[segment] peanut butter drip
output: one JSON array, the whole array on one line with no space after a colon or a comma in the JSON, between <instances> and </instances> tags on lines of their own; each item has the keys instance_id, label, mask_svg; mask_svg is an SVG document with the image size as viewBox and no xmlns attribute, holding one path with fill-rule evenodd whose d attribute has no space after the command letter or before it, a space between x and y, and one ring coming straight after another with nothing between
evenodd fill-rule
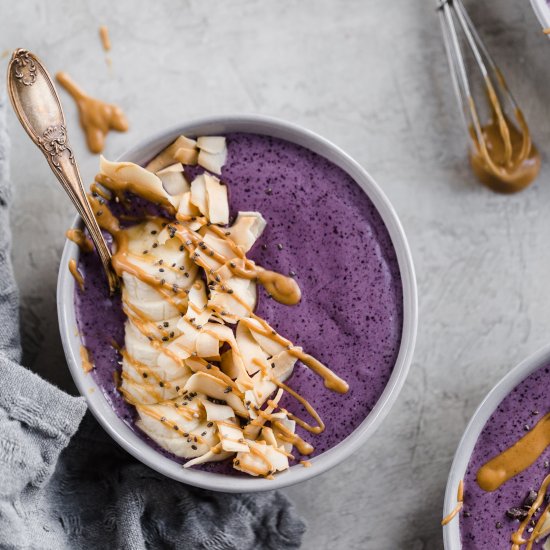
<instances>
[{"instance_id":1,"label":"peanut butter drip","mask_svg":"<svg viewBox=\"0 0 550 550\"><path fill-rule=\"evenodd\" d=\"M442 519L441 524L443 526L448 524L459 512L463 506L463 480L460 480L457 491L457 503L451 512L446 516Z\"/></svg>"},{"instance_id":2,"label":"peanut butter drip","mask_svg":"<svg viewBox=\"0 0 550 550\"><path fill-rule=\"evenodd\" d=\"M550 413L548 413L537 423L535 427L531 430L518 441L502 453L498 455L482 466L477 473L477 482L480 488L488 492L494 491L507 481L528 468L538 459L543 452L550 444Z\"/></svg>"},{"instance_id":3,"label":"peanut butter drip","mask_svg":"<svg viewBox=\"0 0 550 550\"><path fill-rule=\"evenodd\" d=\"M104 25L100 26L99 31L100 38L104 51L107 52L111 50L111 43L109 35L108 27Z\"/></svg>"},{"instance_id":4,"label":"peanut butter drip","mask_svg":"<svg viewBox=\"0 0 550 550\"><path fill-rule=\"evenodd\" d=\"M82 345L80 347L81 366L84 372L87 373L93 370L94 366L92 362L90 360L89 353L86 347Z\"/></svg>"},{"instance_id":5,"label":"peanut butter drip","mask_svg":"<svg viewBox=\"0 0 550 550\"><path fill-rule=\"evenodd\" d=\"M529 185L537 176L540 170L541 161L539 152L532 142L527 124L521 110L517 109L514 114L520 129L515 126L503 112L499 99L491 83L487 80L487 91L492 114L489 123L480 126L483 139L479 139L474 130L470 128L473 145L470 155L470 159L473 170L479 180L493 190L502 193L512 193L520 191ZM470 97L470 108L476 122L479 122L472 98ZM502 85L506 86L503 77L499 75Z\"/></svg>"},{"instance_id":6,"label":"peanut butter drip","mask_svg":"<svg viewBox=\"0 0 550 550\"><path fill-rule=\"evenodd\" d=\"M74 278L77 283L78 284L81 291L84 291L85 286L84 284L84 280L82 274L79 272L76 261L75 259L71 259L69 262L69 270L71 274Z\"/></svg>"},{"instance_id":7,"label":"peanut butter drip","mask_svg":"<svg viewBox=\"0 0 550 550\"><path fill-rule=\"evenodd\" d=\"M99 153L103 151L105 143L105 138L110 130L114 130L124 132L128 131L128 122L123 112L118 106L106 103L98 99L91 97L84 93L68 75L66 72L59 72L56 76L58 81L74 99L78 107L81 125L86 135L87 143L89 150L93 153Z\"/></svg>"},{"instance_id":8,"label":"peanut butter drip","mask_svg":"<svg viewBox=\"0 0 550 550\"><path fill-rule=\"evenodd\" d=\"M66 231L66 237L77 245L83 253L88 253L92 251L93 247L92 241L87 237L81 229L70 229Z\"/></svg>"}]
</instances>

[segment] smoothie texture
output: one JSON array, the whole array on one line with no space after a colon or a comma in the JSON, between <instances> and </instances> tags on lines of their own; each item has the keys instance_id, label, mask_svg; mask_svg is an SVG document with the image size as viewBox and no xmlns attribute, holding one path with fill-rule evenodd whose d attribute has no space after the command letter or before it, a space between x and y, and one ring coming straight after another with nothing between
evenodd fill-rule
<instances>
[{"instance_id":1,"label":"smoothie texture","mask_svg":"<svg viewBox=\"0 0 550 550\"><path fill-rule=\"evenodd\" d=\"M228 186L231 215L235 216L238 211L258 211L266 218L267 227L247 256L263 267L295 278L301 288L302 298L297 305L290 307L272 300L261 288L256 312L281 334L298 344L349 383L349 391L344 395L328 391L316 374L298 362L288 384L312 404L326 424L326 429L314 437L297 426L297 434L315 445L313 456L323 453L346 438L370 413L388 382L399 351L403 322L402 284L395 252L387 229L373 204L357 184L340 168L311 151L283 140L252 134L227 134L228 154L220 178ZM117 348L124 344L124 315L119 297L109 297L99 262L94 253L80 255L79 269L85 279L85 290L75 290L75 302L80 333L95 367L91 373L120 417L142 437L161 452L180 462L185 461L162 450L135 426L136 412L116 390L121 358ZM303 418L309 417L302 406L289 395L285 395L280 406ZM224 462L197 466L206 470L241 475ZM188 173L194 175L202 169L193 167ZM303 458L295 451L296 460ZM134 201L138 210L141 201Z\"/></svg>"},{"instance_id":2,"label":"smoothie texture","mask_svg":"<svg viewBox=\"0 0 550 550\"><path fill-rule=\"evenodd\" d=\"M534 372L522 382L504 399L483 428L470 459L464 480L464 505L460 515L460 530L462 543L464 550L472 550L492 548L512 548L511 536L519 527L521 521L510 516L510 512L529 504L529 493L538 491L544 479L550 472L550 448L547 448L531 466L506 482L494 491L488 492L481 489L476 479L479 469L490 460L499 455L515 444L539 422L550 410L550 396L547 390L550 379L550 365L546 365ZM538 549L543 548L545 540L533 543L533 548ZM530 533L527 529L523 538L529 538ZM548 503L546 498L541 507L545 508ZM539 513L533 519L538 520ZM527 527L532 529L533 525Z\"/></svg>"}]
</instances>

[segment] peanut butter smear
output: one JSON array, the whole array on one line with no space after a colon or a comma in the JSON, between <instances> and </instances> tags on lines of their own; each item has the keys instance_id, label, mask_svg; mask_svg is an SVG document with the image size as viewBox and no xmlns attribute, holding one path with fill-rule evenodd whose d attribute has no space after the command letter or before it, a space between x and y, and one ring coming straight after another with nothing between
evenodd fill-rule
<instances>
[{"instance_id":1,"label":"peanut butter smear","mask_svg":"<svg viewBox=\"0 0 550 550\"><path fill-rule=\"evenodd\" d=\"M81 229L70 229L66 231L66 237L77 245L83 253L90 253L93 249L93 243L85 234Z\"/></svg>"},{"instance_id":2,"label":"peanut butter smear","mask_svg":"<svg viewBox=\"0 0 550 550\"><path fill-rule=\"evenodd\" d=\"M69 261L69 270L72 275L79 286L81 291L83 291L85 287L84 282L84 280L82 275L78 270L76 261L74 258Z\"/></svg>"},{"instance_id":3,"label":"peanut butter smear","mask_svg":"<svg viewBox=\"0 0 550 550\"><path fill-rule=\"evenodd\" d=\"M527 124L521 109L516 109L514 114L520 129L509 119L503 111L500 101L490 81L486 79L488 98L491 110L491 118L487 124L480 125L481 133L481 140L477 135L473 127L469 128L473 143L470 154L470 161L474 172L480 181L494 191L502 193L514 193L522 190L535 180L540 170L541 160L539 152L532 142ZM470 109L475 123L479 124L478 116L472 99L470 96ZM499 79L503 87L507 87L503 78L499 73Z\"/></svg>"},{"instance_id":4,"label":"peanut butter smear","mask_svg":"<svg viewBox=\"0 0 550 550\"><path fill-rule=\"evenodd\" d=\"M90 97L81 89L76 84L65 72L59 72L56 76L58 81L74 99L78 107L81 125L86 135L87 143L89 150L93 153L101 153L104 148L106 136L110 130L114 130L125 133L128 129L128 122L122 110L117 106L113 104L109 104L98 99Z\"/></svg>"},{"instance_id":5,"label":"peanut butter smear","mask_svg":"<svg viewBox=\"0 0 550 550\"><path fill-rule=\"evenodd\" d=\"M507 481L528 468L538 459L543 452L550 444L550 413L548 413L525 435L513 445L500 454L493 458L479 469L477 475L477 482L481 489L488 492L494 491Z\"/></svg>"},{"instance_id":6,"label":"peanut butter smear","mask_svg":"<svg viewBox=\"0 0 550 550\"><path fill-rule=\"evenodd\" d=\"M93 370L94 366L92 362L90 360L89 353L86 347L82 345L81 344L80 350L81 362L81 366L84 372L87 373Z\"/></svg>"}]
</instances>

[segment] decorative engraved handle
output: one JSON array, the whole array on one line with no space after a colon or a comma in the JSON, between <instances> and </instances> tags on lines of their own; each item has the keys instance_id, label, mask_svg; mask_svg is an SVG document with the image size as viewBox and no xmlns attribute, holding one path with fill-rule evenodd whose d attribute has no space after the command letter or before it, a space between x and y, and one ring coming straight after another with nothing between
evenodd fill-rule
<instances>
[{"instance_id":1,"label":"decorative engraved handle","mask_svg":"<svg viewBox=\"0 0 550 550\"><path fill-rule=\"evenodd\" d=\"M115 291L118 281L111 267L111 254L98 225L85 192L77 164L69 144L62 107L52 79L38 58L26 50L18 49L13 54L8 67L8 92L15 111L22 125L32 140L43 152L53 172L75 205L86 226L95 245L105 270L111 292Z\"/></svg>"}]
</instances>

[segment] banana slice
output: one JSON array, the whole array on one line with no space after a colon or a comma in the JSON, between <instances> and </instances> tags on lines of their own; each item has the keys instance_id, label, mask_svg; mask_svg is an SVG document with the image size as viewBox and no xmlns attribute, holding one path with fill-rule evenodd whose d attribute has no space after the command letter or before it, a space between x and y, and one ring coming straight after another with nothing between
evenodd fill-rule
<instances>
[{"instance_id":1,"label":"banana slice","mask_svg":"<svg viewBox=\"0 0 550 550\"><path fill-rule=\"evenodd\" d=\"M256 283L252 280L236 277L232 277L225 282L226 291L221 290L219 291L215 289L211 291L209 303L226 314L221 316L226 323L236 323L241 318L249 316L251 311L256 307L257 293ZM227 292L231 289L231 293Z\"/></svg>"},{"instance_id":2,"label":"banana slice","mask_svg":"<svg viewBox=\"0 0 550 550\"><path fill-rule=\"evenodd\" d=\"M188 458L200 457L211 450L219 441L216 425L201 416L201 401L205 397L195 394L187 394L173 400L153 405L136 405L139 418L135 424L158 444L177 456Z\"/></svg>"},{"instance_id":3,"label":"banana slice","mask_svg":"<svg viewBox=\"0 0 550 550\"><path fill-rule=\"evenodd\" d=\"M200 457L188 461L184 464L184 468L188 468L193 466L210 462L222 461L227 459L231 457L234 453L222 451L217 453L211 450Z\"/></svg>"}]
</instances>

